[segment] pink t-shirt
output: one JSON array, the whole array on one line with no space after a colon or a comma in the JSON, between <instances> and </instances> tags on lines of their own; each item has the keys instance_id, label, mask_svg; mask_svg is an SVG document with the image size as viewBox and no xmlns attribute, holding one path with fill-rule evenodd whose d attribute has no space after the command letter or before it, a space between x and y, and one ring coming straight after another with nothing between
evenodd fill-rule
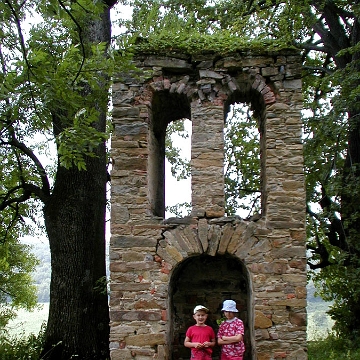
<instances>
[{"instance_id":1,"label":"pink t-shirt","mask_svg":"<svg viewBox=\"0 0 360 360\"><path fill-rule=\"evenodd\" d=\"M217 336L219 339L223 336L232 336L240 334L244 336L244 326L242 320L235 317L233 320L227 320L223 322L220 326ZM243 341L238 342L230 344L222 345L222 353L228 357L241 357L245 351L245 346Z\"/></svg>"},{"instance_id":2,"label":"pink t-shirt","mask_svg":"<svg viewBox=\"0 0 360 360\"><path fill-rule=\"evenodd\" d=\"M212 327L207 325L205 326L199 326L193 325L188 328L186 332L186 337L190 338L190 342L200 342L198 343L210 342L215 339L215 333ZM199 349L195 348L191 348L192 359L200 359L206 356L206 358L211 358L212 350L211 346L206 348Z\"/></svg>"}]
</instances>

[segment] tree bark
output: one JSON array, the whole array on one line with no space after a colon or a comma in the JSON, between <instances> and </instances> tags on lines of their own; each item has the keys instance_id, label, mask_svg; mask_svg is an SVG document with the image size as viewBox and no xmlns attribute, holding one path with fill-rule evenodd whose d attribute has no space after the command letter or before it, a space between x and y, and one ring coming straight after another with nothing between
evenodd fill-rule
<instances>
[{"instance_id":1,"label":"tree bark","mask_svg":"<svg viewBox=\"0 0 360 360\"><path fill-rule=\"evenodd\" d=\"M106 150L105 143L101 143L96 150L96 157L86 158L87 171L80 171L75 167L68 169L58 166L53 192L44 207L45 224L50 242L51 264L50 307L42 359L68 360L73 357L84 360L93 360L109 359L109 315L106 282L105 226L107 169L106 168ZM108 6L98 21L91 21L83 32L85 41L94 42L110 42L110 11ZM106 104L93 104L102 110L97 122L93 125L98 131L106 132ZM54 134L59 133L64 126L54 114ZM104 93L109 90L104 86Z\"/></svg>"}]
</instances>

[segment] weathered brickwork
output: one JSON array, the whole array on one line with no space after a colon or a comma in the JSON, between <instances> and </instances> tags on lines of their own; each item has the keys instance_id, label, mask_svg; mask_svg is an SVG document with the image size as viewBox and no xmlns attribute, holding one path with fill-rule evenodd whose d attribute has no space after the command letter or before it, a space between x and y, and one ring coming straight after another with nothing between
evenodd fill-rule
<instances>
[{"instance_id":1,"label":"weathered brickwork","mask_svg":"<svg viewBox=\"0 0 360 360\"><path fill-rule=\"evenodd\" d=\"M302 106L300 71L301 59L297 54L284 52L280 54L219 56L212 54L201 57L192 57L184 55L162 56L139 56L136 61L137 71L118 75L113 87L112 186L111 190L110 297L111 335L110 333L111 360L188 359L191 352L182 346L185 330L192 322L191 311L198 302L210 308L209 322L216 327L223 299L231 298L237 301L240 316L245 324L246 360L306 359L306 265L305 242L305 194L301 137L302 133L300 113ZM259 121L262 170L262 215L254 219L242 219L238 217L226 217L224 209L224 119L229 106L236 102L250 103ZM164 162L165 132L167 123L186 117L192 121L191 189L192 193L192 212L190 217L164 220ZM214 350L214 360L218 358L219 349Z\"/></svg>"}]
</instances>

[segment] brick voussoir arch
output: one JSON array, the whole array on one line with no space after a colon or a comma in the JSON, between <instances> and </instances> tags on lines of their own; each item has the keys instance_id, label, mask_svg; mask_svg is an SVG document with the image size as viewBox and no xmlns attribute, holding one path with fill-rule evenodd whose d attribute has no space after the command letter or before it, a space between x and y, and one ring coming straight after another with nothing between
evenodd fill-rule
<instances>
[{"instance_id":1,"label":"brick voussoir arch","mask_svg":"<svg viewBox=\"0 0 360 360\"><path fill-rule=\"evenodd\" d=\"M210 219L201 219L206 222L205 227L203 222L201 227L194 227L194 225L180 226L169 229L163 232L163 239L158 241L157 250L157 255L172 266L191 256L206 254L212 256L228 254L234 255L244 262L253 247L257 244L256 235L257 229L261 229L264 225L264 221L261 220L257 222L242 220L236 220L229 222L224 226L221 224L212 224Z\"/></svg>"},{"instance_id":2,"label":"brick voussoir arch","mask_svg":"<svg viewBox=\"0 0 360 360\"><path fill-rule=\"evenodd\" d=\"M200 75L192 79L187 75L180 77L162 76L151 79L143 88L136 99L135 105L140 104L144 104L151 107L151 101L155 92L161 92L165 91L171 94L185 95L190 102L198 100L212 103L216 105L220 105L224 103L230 95L237 91L245 93L251 89L259 93L267 106L276 102L276 96L272 88L266 83L266 79L258 73L248 72L250 73L243 73L244 77L240 83L235 77L225 73L220 73L218 77L212 78L199 79ZM206 95L201 87L201 79L206 85L211 85L211 88Z\"/></svg>"},{"instance_id":3,"label":"brick voussoir arch","mask_svg":"<svg viewBox=\"0 0 360 360\"><path fill-rule=\"evenodd\" d=\"M265 105L269 105L275 103L277 99L273 89L266 83L266 79L259 74L248 73L243 75L240 83L236 78L232 76L232 77L228 76L226 80L227 89L229 90L225 92L229 95L234 93L235 91L239 91L244 94L250 91L250 90L254 90L260 94L264 101Z\"/></svg>"}]
</instances>

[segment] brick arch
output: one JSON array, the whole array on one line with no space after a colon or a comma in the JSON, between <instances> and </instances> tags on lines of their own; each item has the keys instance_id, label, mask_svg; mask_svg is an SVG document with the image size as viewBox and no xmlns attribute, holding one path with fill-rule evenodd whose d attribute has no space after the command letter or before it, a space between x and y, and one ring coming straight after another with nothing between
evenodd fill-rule
<instances>
[{"instance_id":1,"label":"brick arch","mask_svg":"<svg viewBox=\"0 0 360 360\"><path fill-rule=\"evenodd\" d=\"M196 255L207 255L211 256L229 254L239 257L241 259L245 259L245 263L249 260L246 255L250 254L257 242L257 238L254 235L258 226L256 222L243 220L236 217L229 217L225 225L222 220L209 222L205 219L195 220L193 225L179 225L166 229L162 234L162 239L158 241L157 250L157 255L164 261L169 264L168 268L172 269L176 265L187 258ZM169 219L168 224L175 220Z\"/></svg>"},{"instance_id":2,"label":"brick arch","mask_svg":"<svg viewBox=\"0 0 360 360\"><path fill-rule=\"evenodd\" d=\"M146 104L147 106L151 106L151 100L156 92L168 92L169 94L180 95L185 95L190 102L194 99L194 94L196 91L197 85L191 81L189 75L183 75L185 76L173 78L172 76L162 76L154 78L145 83L143 88L139 90L139 95L136 99L135 103L142 104Z\"/></svg>"},{"instance_id":3,"label":"brick arch","mask_svg":"<svg viewBox=\"0 0 360 360\"><path fill-rule=\"evenodd\" d=\"M244 74L241 70L238 76L234 75L220 74L214 79L217 85L209 91L208 96L204 95L196 82L197 79L190 79L189 75L184 75L179 78L173 78L170 76L163 76L154 78L147 82L136 99L135 104L145 104L149 107L154 93L167 91L171 94L180 95L185 95L190 102L198 100L211 102L217 105L221 104L236 91L246 92L252 90L259 92L264 99L265 104L269 105L276 102L276 95L273 89L266 83L266 79L262 76L256 73L249 72Z\"/></svg>"},{"instance_id":4,"label":"brick arch","mask_svg":"<svg viewBox=\"0 0 360 360\"><path fill-rule=\"evenodd\" d=\"M254 74L250 72L251 73L241 73L236 76L235 75L227 78L226 87L224 93L226 93L226 99L227 103L231 102L231 99L233 99L239 94L241 98L248 99L245 101L251 102L250 94L257 94L257 95L263 104L264 110L268 106L277 102L277 97L276 92L272 83L268 84L266 79L262 76L258 74ZM254 110L258 111L259 104L256 104Z\"/></svg>"}]
</instances>

